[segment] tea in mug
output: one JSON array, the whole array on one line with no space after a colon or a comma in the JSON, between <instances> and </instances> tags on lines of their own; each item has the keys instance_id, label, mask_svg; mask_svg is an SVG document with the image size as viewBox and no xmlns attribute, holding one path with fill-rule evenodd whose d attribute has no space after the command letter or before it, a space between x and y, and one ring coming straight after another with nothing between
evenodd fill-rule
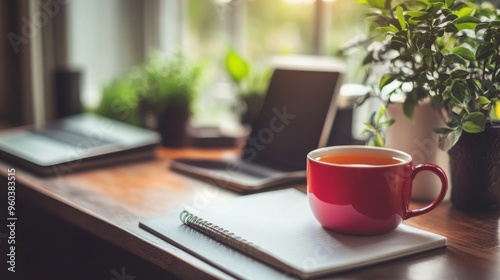
<instances>
[{"instance_id":1,"label":"tea in mug","mask_svg":"<svg viewBox=\"0 0 500 280\"><path fill-rule=\"evenodd\" d=\"M367 166L373 165L377 166L378 165L390 165L402 163L405 161L399 158L385 155L373 154L334 154L332 155L323 156L316 159L322 162L335 164L346 165L369 165Z\"/></svg>"}]
</instances>

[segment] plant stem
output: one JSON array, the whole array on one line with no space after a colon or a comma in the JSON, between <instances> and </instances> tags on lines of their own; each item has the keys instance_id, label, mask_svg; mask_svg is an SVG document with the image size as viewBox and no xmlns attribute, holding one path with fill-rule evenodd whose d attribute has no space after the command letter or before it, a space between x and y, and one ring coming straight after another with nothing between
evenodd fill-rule
<instances>
[{"instance_id":1,"label":"plant stem","mask_svg":"<svg viewBox=\"0 0 500 280\"><path fill-rule=\"evenodd\" d=\"M495 79L497 72L499 69L499 64L498 64L500 56L499 53L500 52L499 48L500 46L497 45L496 52L495 67L495 71L494 69L491 79L493 84L494 82L495 84ZM496 41L495 39L495 43L497 43Z\"/></svg>"},{"instance_id":2,"label":"plant stem","mask_svg":"<svg viewBox=\"0 0 500 280\"><path fill-rule=\"evenodd\" d=\"M482 71L483 69L482 77L483 82L485 80L486 70L486 60L484 60L483 66ZM483 86L484 86L484 83L482 83L481 87L483 91L486 90Z\"/></svg>"}]
</instances>

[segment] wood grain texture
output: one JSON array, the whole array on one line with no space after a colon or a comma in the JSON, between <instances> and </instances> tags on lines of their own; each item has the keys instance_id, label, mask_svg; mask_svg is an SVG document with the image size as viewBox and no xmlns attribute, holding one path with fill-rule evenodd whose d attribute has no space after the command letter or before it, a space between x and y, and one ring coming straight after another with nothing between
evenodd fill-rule
<instances>
[{"instance_id":1,"label":"wood grain texture","mask_svg":"<svg viewBox=\"0 0 500 280\"><path fill-rule=\"evenodd\" d=\"M182 157L203 158L219 158L228 153L236 153L236 150L200 150L190 149L174 150L162 149L155 160L128 164L72 174L60 177L40 178L16 168L16 181L18 185L18 194L43 207L55 215L101 238L127 250L134 254L143 258L181 278L189 279L214 278L229 278L229 276L185 252L143 230L138 227L139 221L174 213L184 205L201 208L214 201L220 201L236 196L236 193L169 171L170 158ZM500 279L500 239L499 212L484 214L470 214L454 209L449 202L444 202L431 213L405 221L406 224L441 234L448 237L448 247L385 263L332 276L332 278L351 279ZM0 174L5 177L8 169L14 166L0 161ZM422 203L413 203L412 208L422 207Z\"/></svg>"}]
</instances>

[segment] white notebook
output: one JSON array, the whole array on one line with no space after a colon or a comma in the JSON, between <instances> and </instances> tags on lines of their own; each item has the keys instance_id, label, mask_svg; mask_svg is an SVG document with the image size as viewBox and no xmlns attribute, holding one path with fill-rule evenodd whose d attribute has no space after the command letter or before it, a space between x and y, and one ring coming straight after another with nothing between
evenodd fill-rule
<instances>
[{"instance_id":1,"label":"white notebook","mask_svg":"<svg viewBox=\"0 0 500 280\"><path fill-rule=\"evenodd\" d=\"M281 270L303 278L309 278L352 269L446 246L446 237L402 224L395 230L387 234L367 237L343 235L324 229L315 219L309 207L306 195L294 189L281 190L238 197L222 203L210 206L200 211L186 209L180 216L188 226L206 234L218 241L244 252L249 255Z\"/></svg>"}]
</instances>

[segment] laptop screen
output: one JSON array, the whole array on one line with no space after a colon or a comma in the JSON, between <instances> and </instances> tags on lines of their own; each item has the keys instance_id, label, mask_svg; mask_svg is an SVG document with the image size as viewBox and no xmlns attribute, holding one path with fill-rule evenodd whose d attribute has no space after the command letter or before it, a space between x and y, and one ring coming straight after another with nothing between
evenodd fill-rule
<instances>
[{"instance_id":1,"label":"laptop screen","mask_svg":"<svg viewBox=\"0 0 500 280\"><path fill-rule=\"evenodd\" d=\"M306 154L317 147L325 145L332 125L336 107L335 98L340 83L341 71L327 70L318 71L310 70L282 69L278 68L274 72L258 119L252 126L252 130L242 155L243 160L267 165L285 170L306 170Z\"/></svg>"}]
</instances>

